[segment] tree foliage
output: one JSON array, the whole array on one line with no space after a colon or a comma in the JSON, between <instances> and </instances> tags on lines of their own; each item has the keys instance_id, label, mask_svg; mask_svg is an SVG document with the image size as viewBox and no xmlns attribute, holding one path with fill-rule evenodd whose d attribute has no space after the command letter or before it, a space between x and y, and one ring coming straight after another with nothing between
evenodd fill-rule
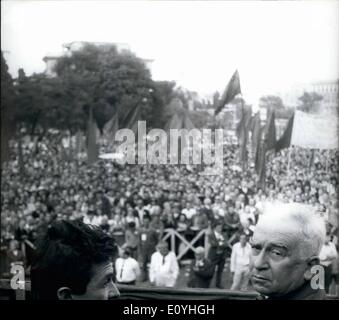
<instances>
[{"instance_id":1,"label":"tree foliage","mask_svg":"<svg viewBox=\"0 0 339 320\"><path fill-rule=\"evenodd\" d=\"M13 84L13 80L11 76L8 71L8 65L1 50L1 167L3 162L9 158L9 140L15 132L15 124L14 120L15 110L15 93Z\"/></svg>"},{"instance_id":2,"label":"tree foliage","mask_svg":"<svg viewBox=\"0 0 339 320\"><path fill-rule=\"evenodd\" d=\"M306 112L317 112L319 109L319 103L323 98L322 96L314 92L304 92L302 96L298 98L299 102L300 102L298 106L297 105L297 109Z\"/></svg>"},{"instance_id":3,"label":"tree foliage","mask_svg":"<svg viewBox=\"0 0 339 320\"><path fill-rule=\"evenodd\" d=\"M260 108L264 108L268 110L273 109L271 110L275 110L275 111L284 109L285 107L282 100L279 96L271 95L268 95L261 97L259 101L259 106Z\"/></svg>"}]
</instances>

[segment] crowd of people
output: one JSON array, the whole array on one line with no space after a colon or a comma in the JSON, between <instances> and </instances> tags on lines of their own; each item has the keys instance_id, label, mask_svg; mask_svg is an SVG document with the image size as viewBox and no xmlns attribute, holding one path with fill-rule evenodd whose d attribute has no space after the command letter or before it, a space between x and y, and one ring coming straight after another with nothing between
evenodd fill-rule
<instances>
[{"instance_id":1,"label":"crowd of people","mask_svg":"<svg viewBox=\"0 0 339 320\"><path fill-rule=\"evenodd\" d=\"M120 165L111 160L100 160L89 166L84 157L73 156L61 145L58 135L47 135L37 143L28 138L23 141L22 162L15 151L2 170L1 189L1 251L7 254L7 264L21 259L20 252L23 241L28 240L33 246L40 231L44 230L55 220L81 220L86 223L99 226L106 232L114 235L121 249L121 260L117 261L116 277L119 282L151 281L154 285L164 285L163 279L159 281L152 270L152 263L162 264L161 257L155 258L154 253L169 250L158 244L169 229L174 229L189 241L201 230L207 230L209 248L203 248L204 243L198 241L195 255L185 254L192 261L191 272L201 273L201 267L207 275L206 281L192 281L193 274L189 276L188 286L223 287L222 279L226 259L230 258L230 271L234 275L232 289L247 288L248 280L246 268L248 259L238 255L248 251L248 240L266 203L274 201L304 203L314 206L327 222L328 240L332 249L323 251L322 261L327 271L327 277L338 276L338 261L332 250L337 250L339 212L338 207L338 151L314 151L297 148L286 149L278 153L268 155L265 187L258 185L254 165L250 164L244 173L238 166L237 145L229 144L224 146L224 175L202 175L202 165ZM122 278L121 269L126 259L132 262L133 277ZM175 258L184 247L178 244L175 248L170 248ZM175 269L176 259L168 259ZM170 286L175 286L176 275L170 282ZM216 279L215 284L210 283L214 274Z\"/></svg>"}]
</instances>

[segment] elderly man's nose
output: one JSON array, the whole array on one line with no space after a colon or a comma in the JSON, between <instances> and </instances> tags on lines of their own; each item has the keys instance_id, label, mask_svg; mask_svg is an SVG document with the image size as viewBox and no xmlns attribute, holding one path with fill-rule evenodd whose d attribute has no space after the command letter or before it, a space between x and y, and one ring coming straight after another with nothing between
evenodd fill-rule
<instances>
[{"instance_id":1,"label":"elderly man's nose","mask_svg":"<svg viewBox=\"0 0 339 320\"><path fill-rule=\"evenodd\" d=\"M120 295L119 289L116 286L112 281L112 285L109 291L109 299L113 299L119 297Z\"/></svg>"},{"instance_id":2,"label":"elderly man's nose","mask_svg":"<svg viewBox=\"0 0 339 320\"><path fill-rule=\"evenodd\" d=\"M254 268L258 269L258 270L262 269L266 269L268 266L267 260L266 259L266 255L263 249L259 254L253 257L253 264Z\"/></svg>"}]
</instances>

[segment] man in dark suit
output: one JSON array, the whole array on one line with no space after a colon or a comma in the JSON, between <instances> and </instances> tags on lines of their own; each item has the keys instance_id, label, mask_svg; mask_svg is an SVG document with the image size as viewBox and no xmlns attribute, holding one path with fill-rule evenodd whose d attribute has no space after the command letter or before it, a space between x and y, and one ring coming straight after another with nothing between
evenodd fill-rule
<instances>
[{"instance_id":1,"label":"man in dark suit","mask_svg":"<svg viewBox=\"0 0 339 320\"><path fill-rule=\"evenodd\" d=\"M192 262L188 281L187 286L193 288L209 288L210 283L212 279L214 272L214 267L209 260L205 258L205 249L202 247L197 247L195 253L195 258Z\"/></svg>"},{"instance_id":2,"label":"man in dark suit","mask_svg":"<svg viewBox=\"0 0 339 320\"><path fill-rule=\"evenodd\" d=\"M221 284L222 275L225 264L227 252L227 240L225 236L222 231L223 225L221 221L216 220L212 225L207 235L210 246L208 253L208 257L212 264L216 269L216 287L222 289L223 287Z\"/></svg>"}]
</instances>

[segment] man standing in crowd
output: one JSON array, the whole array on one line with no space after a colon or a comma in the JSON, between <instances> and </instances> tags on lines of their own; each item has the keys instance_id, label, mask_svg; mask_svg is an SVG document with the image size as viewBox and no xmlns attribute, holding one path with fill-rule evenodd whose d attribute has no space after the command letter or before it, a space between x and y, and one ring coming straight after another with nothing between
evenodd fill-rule
<instances>
[{"instance_id":1,"label":"man standing in crowd","mask_svg":"<svg viewBox=\"0 0 339 320\"><path fill-rule=\"evenodd\" d=\"M289 204L278 204L274 205L270 208L266 208L266 212L260 217L251 242L252 250L253 268L251 278L252 284L255 290L262 294L264 298L283 300L320 300L325 298L325 291L321 289L317 283L313 283L311 280L314 275L312 267L319 265L319 254L325 239L325 224L322 218L310 207L302 204L291 203Z\"/></svg>"},{"instance_id":2,"label":"man standing in crowd","mask_svg":"<svg viewBox=\"0 0 339 320\"><path fill-rule=\"evenodd\" d=\"M195 250L195 258L192 262L190 270L189 278L187 283L188 287L197 288L209 288L212 279L214 274L214 267L209 260L205 258L205 249L202 247L197 247Z\"/></svg>"},{"instance_id":3,"label":"man standing in crowd","mask_svg":"<svg viewBox=\"0 0 339 320\"><path fill-rule=\"evenodd\" d=\"M247 241L247 237L244 233L240 237L240 241L234 244L232 250L231 259L230 270L233 276L233 282L231 290L246 290L248 285L250 275L251 253L251 246Z\"/></svg>"},{"instance_id":4,"label":"man standing in crowd","mask_svg":"<svg viewBox=\"0 0 339 320\"><path fill-rule=\"evenodd\" d=\"M222 229L223 225L220 221L215 221L212 226L212 227L208 232L208 239L210 246L208 254L208 257L212 264L214 265L216 274L216 288L223 288L221 283L223 270L225 265L227 250L227 242L225 237L222 233Z\"/></svg>"},{"instance_id":5,"label":"man standing in crowd","mask_svg":"<svg viewBox=\"0 0 339 320\"><path fill-rule=\"evenodd\" d=\"M332 272L333 264L335 261L338 255L335 244L331 241L331 235L327 233L326 237L325 242L321 249L319 256L320 261L320 265L324 267L325 277L325 289L326 293L329 293L330 286L332 281Z\"/></svg>"},{"instance_id":6,"label":"man standing in crowd","mask_svg":"<svg viewBox=\"0 0 339 320\"><path fill-rule=\"evenodd\" d=\"M131 257L131 250L127 247L123 250L122 257L118 258L115 263L116 277L117 283L120 284L131 285L135 285L136 282L140 274L140 268L138 263L135 259Z\"/></svg>"},{"instance_id":7,"label":"man standing in crowd","mask_svg":"<svg viewBox=\"0 0 339 320\"><path fill-rule=\"evenodd\" d=\"M157 251L152 255L151 260L149 276L151 284L157 286L174 287L179 273L179 268L177 260L174 252L169 251L167 242L160 242L157 246Z\"/></svg>"},{"instance_id":8,"label":"man standing in crowd","mask_svg":"<svg viewBox=\"0 0 339 320\"><path fill-rule=\"evenodd\" d=\"M106 300L119 296L119 292L113 281L113 260L117 252L117 247L113 239L99 228L93 226L89 226L79 221L67 221L63 220L54 223L48 228L37 244L37 249L35 258L31 268L31 282L33 299L44 300Z\"/></svg>"},{"instance_id":9,"label":"man standing in crowd","mask_svg":"<svg viewBox=\"0 0 339 320\"><path fill-rule=\"evenodd\" d=\"M139 255L140 255L139 259L141 266L141 281L143 282L147 280L148 276L148 272L147 267L148 263L150 263L152 254L155 252L156 248L159 238L158 234L156 230L150 226L150 215L144 215L143 219L143 223L141 228L139 232L140 237L139 242Z\"/></svg>"}]
</instances>

